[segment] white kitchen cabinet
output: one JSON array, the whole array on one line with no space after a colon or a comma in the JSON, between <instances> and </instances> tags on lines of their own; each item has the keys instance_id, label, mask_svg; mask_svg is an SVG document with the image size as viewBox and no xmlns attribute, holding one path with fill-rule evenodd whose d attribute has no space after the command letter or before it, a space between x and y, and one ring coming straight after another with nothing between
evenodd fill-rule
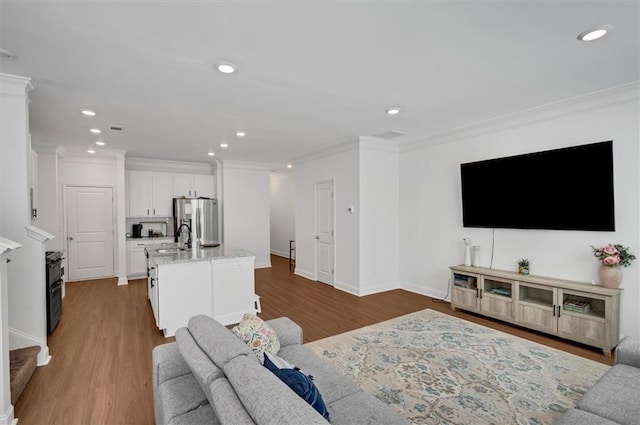
<instances>
[{"instance_id":1,"label":"white kitchen cabinet","mask_svg":"<svg viewBox=\"0 0 640 425\"><path fill-rule=\"evenodd\" d=\"M172 209L173 173L167 173L129 170L127 173L127 217L169 217L173 214Z\"/></svg>"},{"instance_id":2,"label":"white kitchen cabinet","mask_svg":"<svg viewBox=\"0 0 640 425\"><path fill-rule=\"evenodd\" d=\"M127 241L127 277L131 279L146 277L147 273L147 267L146 258L144 250L146 245L162 243L172 243L174 238L152 238L143 240L141 239L134 241Z\"/></svg>"},{"instance_id":3,"label":"white kitchen cabinet","mask_svg":"<svg viewBox=\"0 0 640 425\"><path fill-rule=\"evenodd\" d=\"M190 263L156 264L157 277L151 292L152 307L155 301L157 324L158 328L164 330L165 336L173 336L178 329L187 325L191 317L202 314L211 316L213 301L211 279L211 261L195 261Z\"/></svg>"},{"instance_id":4,"label":"white kitchen cabinet","mask_svg":"<svg viewBox=\"0 0 640 425\"><path fill-rule=\"evenodd\" d=\"M193 198L202 197L215 198L215 187L213 175L188 174L180 173L175 173L173 176L173 197L182 197Z\"/></svg>"},{"instance_id":5,"label":"white kitchen cabinet","mask_svg":"<svg viewBox=\"0 0 640 425\"><path fill-rule=\"evenodd\" d=\"M152 216L169 217L173 215L172 207L173 208L172 200L173 196L173 173L152 172Z\"/></svg>"},{"instance_id":6,"label":"white kitchen cabinet","mask_svg":"<svg viewBox=\"0 0 640 425\"><path fill-rule=\"evenodd\" d=\"M194 197L198 197L215 198L215 186L214 179L212 175L194 175Z\"/></svg>"},{"instance_id":7,"label":"white kitchen cabinet","mask_svg":"<svg viewBox=\"0 0 640 425\"><path fill-rule=\"evenodd\" d=\"M254 307L255 295L254 268L254 257L244 257L238 258L212 261L213 303L213 318L224 325L234 324L240 322L243 314L247 313L250 308Z\"/></svg>"}]
</instances>

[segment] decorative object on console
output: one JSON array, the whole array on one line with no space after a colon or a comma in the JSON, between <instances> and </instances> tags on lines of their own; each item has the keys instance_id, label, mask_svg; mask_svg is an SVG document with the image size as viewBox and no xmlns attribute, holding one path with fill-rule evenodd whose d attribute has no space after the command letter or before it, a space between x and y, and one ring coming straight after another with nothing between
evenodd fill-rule
<instances>
[{"instance_id":1,"label":"decorative object on console","mask_svg":"<svg viewBox=\"0 0 640 425\"><path fill-rule=\"evenodd\" d=\"M622 280L622 271L621 267L628 267L636 257L628 251L630 249L619 244L609 244L601 248L591 247L595 256L601 264L598 273L600 283L604 286L610 288L617 288Z\"/></svg>"},{"instance_id":2,"label":"decorative object on console","mask_svg":"<svg viewBox=\"0 0 640 425\"><path fill-rule=\"evenodd\" d=\"M472 248L472 266L476 267L480 267L480 253L481 247L478 245L474 245Z\"/></svg>"},{"instance_id":3,"label":"decorative object on console","mask_svg":"<svg viewBox=\"0 0 640 425\"><path fill-rule=\"evenodd\" d=\"M530 271L530 267L531 263L529 259L523 258L522 258L517 261L518 266L518 273L524 275L529 275Z\"/></svg>"},{"instance_id":4,"label":"decorative object on console","mask_svg":"<svg viewBox=\"0 0 640 425\"><path fill-rule=\"evenodd\" d=\"M471 248L473 243L472 239L468 238L463 238L463 240L465 244L464 261L464 265L467 266L471 266L472 262L471 257Z\"/></svg>"}]
</instances>

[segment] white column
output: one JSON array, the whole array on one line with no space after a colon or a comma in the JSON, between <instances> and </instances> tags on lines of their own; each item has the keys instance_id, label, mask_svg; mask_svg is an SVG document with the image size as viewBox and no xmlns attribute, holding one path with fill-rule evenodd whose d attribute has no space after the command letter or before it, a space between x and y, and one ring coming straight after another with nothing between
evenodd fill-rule
<instances>
[{"instance_id":1,"label":"white column","mask_svg":"<svg viewBox=\"0 0 640 425\"><path fill-rule=\"evenodd\" d=\"M116 233L117 255L117 263L118 285L128 285L127 275L126 252L126 229L125 192L126 188L125 183L125 151L116 151L117 169L116 198Z\"/></svg>"}]
</instances>

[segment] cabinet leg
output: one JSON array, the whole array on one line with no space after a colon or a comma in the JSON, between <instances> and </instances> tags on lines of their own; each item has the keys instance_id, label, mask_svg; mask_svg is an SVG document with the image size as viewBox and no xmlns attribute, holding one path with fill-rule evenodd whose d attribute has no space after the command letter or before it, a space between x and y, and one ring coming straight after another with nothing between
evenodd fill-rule
<instances>
[{"instance_id":1,"label":"cabinet leg","mask_svg":"<svg viewBox=\"0 0 640 425\"><path fill-rule=\"evenodd\" d=\"M612 357L612 350L610 349L603 349L603 354L607 357Z\"/></svg>"},{"instance_id":2,"label":"cabinet leg","mask_svg":"<svg viewBox=\"0 0 640 425\"><path fill-rule=\"evenodd\" d=\"M452 311L456 311L456 309L454 305L452 303L451 305Z\"/></svg>"}]
</instances>

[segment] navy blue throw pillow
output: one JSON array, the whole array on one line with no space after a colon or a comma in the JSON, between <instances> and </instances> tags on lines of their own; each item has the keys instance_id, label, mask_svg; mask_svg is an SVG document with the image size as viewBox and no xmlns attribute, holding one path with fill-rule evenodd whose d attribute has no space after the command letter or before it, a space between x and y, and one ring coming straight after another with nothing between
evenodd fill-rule
<instances>
[{"instance_id":1,"label":"navy blue throw pillow","mask_svg":"<svg viewBox=\"0 0 640 425\"><path fill-rule=\"evenodd\" d=\"M313 382L311 377L304 374L298 369L291 369L287 368L279 369L269 358L266 354L264 360L264 366L273 373L316 410L326 419L329 420L329 414L319 391Z\"/></svg>"}]
</instances>

